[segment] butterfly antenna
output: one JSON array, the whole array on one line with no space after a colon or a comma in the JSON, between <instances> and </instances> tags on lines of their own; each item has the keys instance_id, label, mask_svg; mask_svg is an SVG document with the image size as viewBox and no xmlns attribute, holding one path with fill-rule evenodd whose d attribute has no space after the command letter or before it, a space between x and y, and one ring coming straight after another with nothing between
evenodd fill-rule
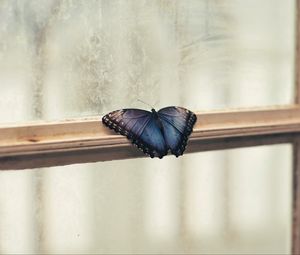
<instances>
[{"instance_id":1,"label":"butterfly antenna","mask_svg":"<svg viewBox=\"0 0 300 255\"><path fill-rule=\"evenodd\" d=\"M146 104L146 105L151 107L151 109L155 108L151 105L139 99L136 99L142 103Z\"/></svg>"}]
</instances>

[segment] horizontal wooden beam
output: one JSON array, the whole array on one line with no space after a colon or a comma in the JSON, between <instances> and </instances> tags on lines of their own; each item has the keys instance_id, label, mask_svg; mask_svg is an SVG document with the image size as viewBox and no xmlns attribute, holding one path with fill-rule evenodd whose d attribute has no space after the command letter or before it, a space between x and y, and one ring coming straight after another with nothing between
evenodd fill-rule
<instances>
[{"instance_id":1,"label":"horizontal wooden beam","mask_svg":"<svg viewBox=\"0 0 300 255\"><path fill-rule=\"evenodd\" d=\"M60 122L27 124L22 126L0 127L0 169L18 169L69 164L74 163L97 161L102 161L143 156L141 152L132 147L128 140L124 137L116 134L102 125L101 116ZM300 130L300 108L293 106L271 108L225 111L203 112L197 112L198 119L190 139L188 152L208 150L216 148L221 149L223 143L223 149L228 148L229 141L234 138L238 138L237 142L242 146L243 139L249 143L249 138L261 139L262 137L283 134L296 135ZM84 155L85 159L80 156ZM82 158L79 162L78 158Z\"/></svg>"}]
</instances>

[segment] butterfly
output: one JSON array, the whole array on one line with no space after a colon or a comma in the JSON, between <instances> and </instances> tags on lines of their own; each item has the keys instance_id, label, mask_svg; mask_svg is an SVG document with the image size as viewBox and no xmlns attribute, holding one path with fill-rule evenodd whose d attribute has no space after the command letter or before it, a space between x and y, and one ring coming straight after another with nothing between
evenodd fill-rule
<instances>
[{"instance_id":1,"label":"butterfly","mask_svg":"<svg viewBox=\"0 0 300 255\"><path fill-rule=\"evenodd\" d=\"M154 109L150 111L139 109L122 109L111 112L102 117L103 124L118 133L125 136L135 145L147 155L149 155L151 158L156 157L163 158L169 151L177 157L183 154L186 147L189 135L192 133L193 127L197 119L196 115L192 112L182 107L171 106L163 108L158 111Z\"/></svg>"}]
</instances>

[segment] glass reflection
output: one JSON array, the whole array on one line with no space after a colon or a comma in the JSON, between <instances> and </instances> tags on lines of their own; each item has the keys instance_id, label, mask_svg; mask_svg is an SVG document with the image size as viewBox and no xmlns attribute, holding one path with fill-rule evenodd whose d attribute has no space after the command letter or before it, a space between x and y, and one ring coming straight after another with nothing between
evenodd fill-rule
<instances>
[{"instance_id":1,"label":"glass reflection","mask_svg":"<svg viewBox=\"0 0 300 255\"><path fill-rule=\"evenodd\" d=\"M292 155L291 144L276 145L189 154L177 159L172 156L162 159L135 159L98 163L82 164L27 171L1 171L0 176L0 201L1 207L0 242L1 252L74 253L186 253L209 254L213 253L282 254L289 253L291 245L291 183ZM17 247L14 240L18 240Z\"/></svg>"},{"instance_id":2,"label":"glass reflection","mask_svg":"<svg viewBox=\"0 0 300 255\"><path fill-rule=\"evenodd\" d=\"M238 0L216 1L209 0L193 1L138 1L134 0L98 1L0 1L0 71L1 97L0 102L1 122L19 122L37 119L58 119L101 114L123 107L145 107L138 102L137 98L144 100L158 108L168 105L181 105L193 110L201 110L232 107L242 107L290 104L293 100L295 5L295 0Z\"/></svg>"}]
</instances>

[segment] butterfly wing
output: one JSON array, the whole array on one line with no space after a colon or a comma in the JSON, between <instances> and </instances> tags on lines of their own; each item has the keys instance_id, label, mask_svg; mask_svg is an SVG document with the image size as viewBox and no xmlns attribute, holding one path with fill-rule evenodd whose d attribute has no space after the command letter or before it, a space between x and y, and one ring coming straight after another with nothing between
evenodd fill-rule
<instances>
[{"instance_id":1,"label":"butterfly wing","mask_svg":"<svg viewBox=\"0 0 300 255\"><path fill-rule=\"evenodd\" d=\"M146 154L152 157L157 157L161 158L167 154L168 150L166 143L165 143L163 135L158 125L157 124L157 120L154 118L152 113L148 111L137 109L124 109L120 110L114 111L102 117L102 121L105 125L112 129L116 132L126 136L134 144L139 148Z\"/></svg>"},{"instance_id":2,"label":"butterfly wing","mask_svg":"<svg viewBox=\"0 0 300 255\"><path fill-rule=\"evenodd\" d=\"M175 156L177 157L183 154L184 150L185 150L189 135L191 134L194 125L196 121L196 115L192 112L184 108L180 107L176 107L173 106L160 109L158 112L159 119L162 125L164 138L168 147Z\"/></svg>"}]
</instances>

